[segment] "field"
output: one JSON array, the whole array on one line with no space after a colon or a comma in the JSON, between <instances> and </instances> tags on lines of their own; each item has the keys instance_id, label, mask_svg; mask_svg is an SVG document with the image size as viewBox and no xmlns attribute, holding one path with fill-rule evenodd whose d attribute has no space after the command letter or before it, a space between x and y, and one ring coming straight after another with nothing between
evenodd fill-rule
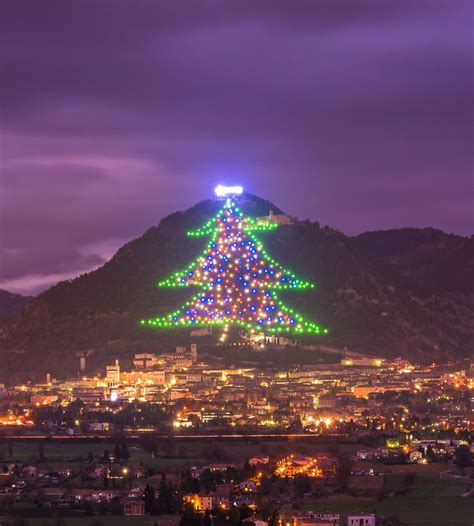
<instances>
[{"instance_id":1,"label":"field","mask_svg":"<svg viewBox=\"0 0 474 526\"><path fill-rule=\"evenodd\" d=\"M159 457L154 457L140 445L129 442L130 462L137 464L142 463L161 471L169 472L174 471L183 471L194 465L201 465L207 462L226 461L241 463L252 456L266 454L274 456L282 456L295 451L305 454L311 454L331 451L334 446L330 444L320 444L311 439L294 441L284 440L239 440L227 439L189 440L178 440L168 441L164 439L158 442L159 450ZM43 454L46 460L39 465L42 469L48 466L52 470L62 467L76 468L80 458L86 458L89 452L96 456L106 450L113 452L115 444L105 440L101 442L56 441L50 442L46 440L43 444ZM12 461L20 463L26 463L39 456L39 443L32 441L15 441L13 446ZM340 444L339 449L352 453L354 449L354 445ZM4 461L10 461L5 444L2 450Z\"/></svg>"},{"instance_id":2,"label":"field","mask_svg":"<svg viewBox=\"0 0 474 526\"><path fill-rule=\"evenodd\" d=\"M448 484L438 480L436 476L423 475L417 477L413 488L407 495L396 495L387 497L380 501L371 499L339 498L318 499L317 501L305 503L304 509L318 511L332 511L344 514L355 513L375 513L386 518L396 518L411 526L472 526L474 519L474 499L470 497L461 497L467 490L466 484ZM400 474L385 475L385 485L387 489L399 487Z\"/></svg>"},{"instance_id":3,"label":"field","mask_svg":"<svg viewBox=\"0 0 474 526\"><path fill-rule=\"evenodd\" d=\"M74 518L63 519L62 526L129 526L152 526L157 523L157 517L153 518L149 516L137 517L113 516ZM28 521L28 526L57 526L57 519L31 518ZM0 516L0 526L14 526L14 520L10 519L2 519Z\"/></svg>"},{"instance_id":4,"label":"field","mask_svg":"<svg viewBox=\"0 0 474 526\"><path fill-rule=\"evenodd\" d=\"M63 468L78 469L81 463L80 458L86 458L90 450L95 457L107 450L113 454L115 444L111 442L91 443L62 443L58 442L50 443L46 441L43 448L44 461L39 463L41 469L57 470ZM168 457L153 458L151 454L141 447L131 444L129 448L130 455L130 463L135 464L143 463L158 470L167 472L174 471L184 471L197 463L202 464L205 460L198 456L191 456L185 451L178 451ZM39 455L39 444L30 442L14 442L11 462L27 463L35 459L36 463ZM9 457L4 452L3 461L10 461Z\"/></svg>"}]
</instances>

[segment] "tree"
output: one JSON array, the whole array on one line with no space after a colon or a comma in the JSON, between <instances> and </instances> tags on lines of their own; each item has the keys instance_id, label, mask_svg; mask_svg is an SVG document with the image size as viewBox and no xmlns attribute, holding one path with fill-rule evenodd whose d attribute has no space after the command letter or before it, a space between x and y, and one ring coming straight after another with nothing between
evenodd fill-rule
<instances>
[{"instance_id":1,"label":"tree","mask_svg":"<svg viewBox=\"0 0 474 526\"><path fill-rule=\"evenodd\" d=\"M242 470L244 477L249 478L254 476L257 471L257 467L255 465L251 465L248 460L247 458L242 468Z\"/></svg>"},{"instance_id":2,"label":"tree","mask_svg":"<svg viewBox=\"0 0 474 526\"><path fill-rule=\"evenodd\" d=\"M220 471L212 471L206 468L200 475L199 479L204 488L206 492L214 491L217 483L223 482L223 473Z\"/></svg>"},{"instance_id":3,"label":"tree","mask_svg":"<svg viewBox=\"0 0 474 526\"><path fill-rule=\"evenodd\" d=\"M199 286L199 292L176 311L164 316L141 321L142 325L161 327L186 326L235 325L248 330L254 329L274 333L290 332L297 333L326 333L328 329L324 329L306 319L282 303L274 289L301 289L313 287L311 283L300 280L292 273L282 267L266 253L260 241L252 237L252 232L272 229L276 227L276 223L262 223L243 215L232 198L228 198L219 212L202 227L187 234L191 236L211 236L211 240L203 253L185 269L177 272L157 284L158 286L169 287Z\"/></svg>"},{"instance_id":4,"label":"tree","mask_svg":"<svg viewBox=\"0 0 474 526\"><path fill-rule=\"evenodd\" d=\"M126 443L123 443L120 449L121 458L126 461L130 458L130 455L128 447Z\"/></svg>"},{"instance_id":5,"label":"tree","mask_svg":"<svg viewBox=\"0 0 474 526\"><path fill-rule=\"evenodd\" d=\"M293 483L296 496L301 497L306 493L309 493L311 490L311 481L307 475L302 474L298 474L294 479Z\"/></svg>"},{"instance_id":6,"label":"tree","mask_svg":"<svg viewBox=\"0 0 474 526\"><path fill-rule=\"evenodd\" d=\"M400 464L405 464L407 461L407 457L406 453L402 450L400 450L397 455L396 460L397 463Z\"/></svg>"},{"instance_id":7,"label":"tree","mask_svg":"<svg viewBox=\"0 0 474 526\"><path fill-rule=\"evenodd\" d=\"M252 509L244 503L239 507L240 518L240 522L241 522L248 518L252 517L253 513Z\"/></svg>"},{"instance_id":8,"label":"tree","mask_svg":"<svg viewBox=\"0 0 474 526\"><path fill-rule=\"evenodd\" d=\"M120 515L122 512L122 506L121 502L120 497L114 497L110 502L108 511L113 515Z\"/></svg>"},{"instance_id":9,"label":"tree","mask_svg":"<svg viewBox=\"0 0 474 526\"><path fill-rule=\"evenodd\" d=\"M270 494L272 486L272 482L271 481L267 476L263 476L260 481L260 486L259 491L262 495L266 495Z\"/></svg>"},{"instance_id":10,"label":"tree","mask_svg":"<svg viewBox=\"0 0 474 526\"><path fill-rule=\"evenodd\" d=\"M270 517L268 522L268 526L279 526L280 522L280 518L278 510L274 510L274 511Z\"/></svg>"},{"instance_id":11,"label":"tree","mask_svg":"<svg viewBox=\"0 0 474 526\"><path fill-rule=\"evenodd\" d=\"M427 447L426 452L426 457L429 463L437 462L437 458L435 453L434 452L433 448L430 443Z\"/></svg>"},{"instance_id":12,"label":"tree","mask_svg":"<svg viewBox=\"0 0 474 526\"><path fill-rule=\"evenodd\" d=\"M275 511L275 500L271 498L264 498L260 500L258 510L258 515L264 520L268 522Z\"/></svg>"},{"instance_id":13,"label":"tree","mask_svg":"<svg viewBox=\"0 0 474 526\"><path fill-rule=\"evenodd\" d=\"M290 431L294 433L300 433L303 431L303 427L301 419L299 416L296 416L290 424Z\"/></svg>"},{"instance_id":14,"label":"tree","mask_svg":"<svg viewBox=\"0 0 474 526\"><path fill-rule=\"evenodd\" d=\"M151 513L154 507L155 497L155 493L153 488L151 485L147 484L144 491L143 497L144 503L145 513Z\"/></svg>"},{"instance_id":15,"label":"tree","mask_svg":"<svg viewBox=\"0 0 474 526\"><path fill-rule=\"evenodd\" d=\"M170 483L166 479L165 475L163 472L158 491L158 496L156 499L154 511L159 514L169 513L173 512L175 507L174 502L173 490Z\"/></svg>"},{"instance_id":16,"label":"tree","mask_svg":"<svg viewBox=\"0 0 474 526\"><path fill-rule=\"evenodd\" d=\"M40 441L38 444L38 460L42 462L45 460L44 449L44 445L43 441Z\"/></svg>"},{"instance_id":17,"label":"tree","mask_svg":"<svg viewBox=\"0 0 474 526\"><path fill-rule=\"evenodd\" d=\"M464 476L464 469L470 465L472 460L472 455L470 449L468 445L461 445L456 448L455 453L455 461L456 465L461 471Z\"/></svg>"},{"instance_id":18,"label":"tree","mask_svg":"<svg viewBox=\"0 0 474 526\"><path fill-rule=\"evenodd\" d=\"M336 473L336 479L339 489L343 492L347 490L351 474L352 468L352 463L351 458L347 456L341 455L338 459L338 465Z\"/></svg>"},{"instance_id":19,"label":"tree","mask_svg":"<svg viewBox=\"0 0 474 526\"><path fill-rule=\"evenodd\" d=\"M122 458L122 452L121 448L119 444L115 444L114 451L114 460L118 462L120 462Z\"/></svg>"},{"instance_id":20,"label":"tree","mask_svg":"<svg viewBox=\"0 0 474 526\"><path fill-rule=\"evenodd\" d=\"M194 509L192 505L189 504L184 507L180 522L180 526L202 526L201 514L197 513Z\"/></svg>"},{"instance_id":21,"label":"tree","mask_svg":"<svg viewBox=\"0 0 474 526\"><path fill-rule=\"evenodd\" d=\"M228 518L227 522L232 525L238 525L240 520L240 512L238 508L234 505L229 508L228 514Z\"/></svg>"},{"instance_id":22,"label":"tree","mask_svg":"<svg viewBox=\"0 0 474 526\"><path fill-rule=\"evenodd\" d=\"M212 526L212 520L211 515L209 509L206 509L202 522L202 526Z\"/></svg>"},{"instance_id":23,"label":"tree","mask_svg":"<svg viewBox=\"0 0 474 526\"><path fill-rule=\"evenodd\" d=\"M227 514L226 510L224 509L220 506L216 506L212 511L213 521L214 526L223 526L227 525L228 521Z\"/></svg>"},{"instance_id":24,"label":"tree","mask_svg":"<svg viewBox=\"0 0 474 526\"><path fill-rule=\"evenodd\" d=\"M198 479L191 476L192 475L188 472L181 474L181 479L179 485L179 489L183 494L190 493L199 493L200 489L200 485Z\"/></svg>"}]
</instances>

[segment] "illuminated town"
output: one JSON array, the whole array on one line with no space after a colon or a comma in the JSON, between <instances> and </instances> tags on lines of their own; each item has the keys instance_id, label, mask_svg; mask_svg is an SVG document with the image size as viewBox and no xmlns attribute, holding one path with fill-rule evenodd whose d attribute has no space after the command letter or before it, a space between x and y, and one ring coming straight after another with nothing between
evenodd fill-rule
<instances>
[{"instance_id":1,"label":"illuminated town","mask_svg":"<svg viewBox=\"0 0 474 526\"><path fill-rule=\"evenodd\" d=\"M463 0L112 0L1 0L0 11L0 526L474 526L474 107L473 1Z\"/></svg>"},{"instance_id":2,"label":"illuminated town","mask_svg":"<svg viewBox=\"0 0 474 526\"><path fill-rule=\"evenodd\" d=\"M367 498L388 492L387 485L396 472L401 485L433 475L459 476L470 487L468 461L463 459L473 432L472 400L474 364L418 366L401 359L392 361L351 353L335 362L333 352L316 351L329 362L283 369L274 366L234 368L219 364L219 359L200 350L199 336L188 348L179 347L165 354L139 353L124 365L118 360L90 375L85 357L78 359L78 377L57 380L50 372L42 383L30 383L1 388L0 453L3 464L0 499L7 506L32 499L44 509L67 509L74 517L98 508L128 515L159 513L211 514L215 521L232 513L259 523L279 524L281 520L294 525L351 524L360 516L376 525L377 515L330 513L330 507L320 513L305 511L318 495L345 494ZM244 347L257 358L266 352L277 351L275 344L263 344L258 333ZM289 502L301 503L297 508L288 507Z\"/></svg>"},{"instance_id":3,"label":"illuminated town","mask_svg":"<svg viewBox=\"0 0 474 526\"><path fill-rule=\"evenodd\" d=\"M177 326L188 331L188 345L158 346L157 352L124 353L100 366L92 349L76 353L76 375L59 378L53 364L42 380L0 385L0 504L20 520L21 509L32 510L38 518L57 517L96 525L92 516L152 518L146 524L170 526L284 526L387 526L401 524L389 514L403 496L433 483L463 498L467 508L473 495L474 468L472 462L474 363L470 359L419 365L401 357L390 359L300 339L309 335L327 336L328 331L281 303L274 289L305 289L313 287L273 261L249 232L274 229L293 220L285 215L271 215L254 220L243 216L236 204L241 187L216 187L219 207L217 215L198 230L188 231L189 236L212 235L211 242L195 262L158 283L158 287L198 286L202 290L174 312L139 322L140 330L171 330Z\"/></svg>"}]
</instances>

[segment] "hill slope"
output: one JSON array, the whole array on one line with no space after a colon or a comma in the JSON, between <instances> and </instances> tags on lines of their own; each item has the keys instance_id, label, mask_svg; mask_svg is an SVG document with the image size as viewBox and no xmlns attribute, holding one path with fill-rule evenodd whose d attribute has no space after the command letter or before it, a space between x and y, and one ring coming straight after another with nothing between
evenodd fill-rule
<instances>
[{"instance_id":1,"label":"hill slope","mask_svg":"<svg viewBox=\"0 0 474 526\"><path fill-rule=\"evenodd\" d=\"M387 356L400 355L422 361L469 353L474 339L474 239L451 235L432 229L407 229L366 233L356 237L349 237L317 223L303 222L282 226L275 231L261 236L269 252L276 260L293 269L299 276L316 281L317 287L310 291L288 291L285 296L286 301L311 318L330 328L332 333L324 341L329 344ZM179 340L188 341L189 332L165 333L141 327L137 323L140 318L167 313L190 295L190 290L156 289L156 281L190 262L204 247L206 239L186 237L185 231L206 221L217 209L220 203L208 199L185 211L171 214L139 238L123 246L108 263L95 271L68 282L62 282L32 300L21 314L4 327L0 335L0 376L26 373L34 368L44 370L61 367L64 372L75 370L75 352L91 347L110 360L120 347L130 353L143 350L156 351ZM266 215L270 209L281 212L272 204L247 193L240 204L245 213L252 215ZM43 358L38 366L37 355Z\"/></svg>"},{"instance_id":2,"label":"hill slope","mask_svg":"<svg viewBox=\"0 0 474 526\"><path fill-rule=\"evenodd\" d=\"M31 299L31 297L22 296L22 295L9 292L5 290L0 289L0 326L4 325L18 314Z\"/></svg>"}]
</instances>

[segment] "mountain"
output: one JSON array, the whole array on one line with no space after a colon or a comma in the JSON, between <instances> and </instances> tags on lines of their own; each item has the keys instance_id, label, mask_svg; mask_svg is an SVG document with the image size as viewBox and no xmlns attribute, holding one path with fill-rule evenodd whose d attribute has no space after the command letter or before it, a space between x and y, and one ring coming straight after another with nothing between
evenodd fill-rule
<instances>
[{"instance_id":1,"label":"mountain","mask_svg":"<svg viewBox=\"0 0 474 526\"><path fill-rule=\"evenodd\" d=\"M277 260L303 278L313 280L317 285L314 290L286 291L285 301L310 318L331 329L330 334L317 342L387 357L400 356L422 362L465 356L472 352L474 337L474 239L444 233L438 230L413 228L365 233L352 238L338 231L307 220L280 226L276 231L260 234L268 252ZM184 232L204 223L222 204L213 199L201 202L186 211L171 214L138 238L126 244L101 268L72 280L60 283L30 301L24 310L0 331L0 378L24 376L35 370L69 373L77 369L76 352L93 348L97 363L104 363L119 354L147 351L159 351L175 344L189 342L189 331L160 331L139 326L138 320L167 313L190 296L190 289L158 289L155 285L157 280L185 266L200 253L208 240L201 238L188 238ZM245 214L256 216L267 215L271 209L277 214L282 212L274 204L246 193L238 203Z\"/></svg>"},{"instance_id":2,"label":"mountain","mask_svg":"<svg viewBox=\"0 0 474 526\"><path fill-rule=\"evenodd\" d=\"M16 316L31 299L31 297L22 296L22 295L9 292L5 290L0 289L0 326L4 325Z\"/></svg>"}]
</instances>

